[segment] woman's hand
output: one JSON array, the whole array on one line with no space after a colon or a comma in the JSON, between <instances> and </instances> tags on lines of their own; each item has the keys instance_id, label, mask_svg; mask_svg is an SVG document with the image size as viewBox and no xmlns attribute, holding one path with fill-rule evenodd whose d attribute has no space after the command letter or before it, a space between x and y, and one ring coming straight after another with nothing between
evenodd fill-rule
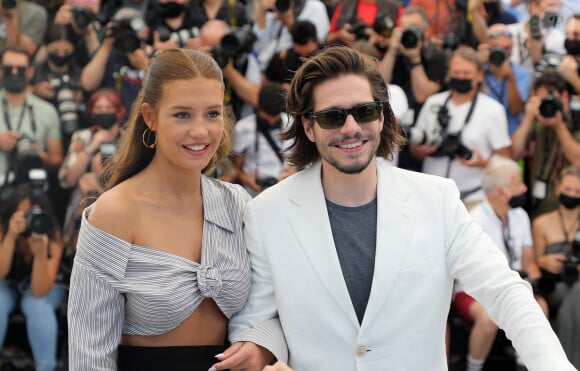
<instances>
[{"instance_id":1,"label":"woman's hand","mask_svg":"<svg viewBox=\"0 0 580 371\"><path fill-rule=\"evenodd\" d=\"M7 234L11 234L14 238L16 237L25 231L26 227L26 217L24 211L16 211L11 217L9 222Z\"/></svg>"},{"instance_id":2,"label":"woman's hand","mask_svg":"<svg viewBox=\"0 0 580 371\"><path fill-rule=\"evenodd\" d=\"M49 239L47 234L35 234L33 233L28 239L29 246L35 260L39 259L40 260L44 260L48 259Z\"/></svg>"}]
</instances>

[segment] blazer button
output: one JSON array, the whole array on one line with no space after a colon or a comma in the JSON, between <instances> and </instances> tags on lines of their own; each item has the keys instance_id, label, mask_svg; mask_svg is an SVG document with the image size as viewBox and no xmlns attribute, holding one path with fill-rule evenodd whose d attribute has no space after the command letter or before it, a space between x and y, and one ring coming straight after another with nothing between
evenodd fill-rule
<instances>
[{"instance_id":1,"label":"blazer button","mask_svg":"<svg viewBox=\"0 0 580 371\"><path fill-rule=\"evenodd\" d=\"M367 347L365 346L358 346L356 349L356 355L360 357L365 356L368 351Z\"/></svg>"}]
</instances>

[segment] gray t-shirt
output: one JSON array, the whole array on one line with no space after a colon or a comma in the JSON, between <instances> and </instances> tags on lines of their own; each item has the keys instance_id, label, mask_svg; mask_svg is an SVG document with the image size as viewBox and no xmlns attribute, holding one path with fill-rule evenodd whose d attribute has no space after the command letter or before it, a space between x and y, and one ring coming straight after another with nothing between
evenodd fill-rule
<instances>
[{"instance_id":1,"label":"gray t-shirt","mask_svg":"<svg viewBox=\"0 0 580 371\"><path fill-rule=\"evenodd\" d=\"M334 204L326 199L330 223L336 248L342 271L349 293L350 297L360 324L364 315L370 294L374 270L376 245L377 199L365 205L357 207L346 207Z\"/></svg>"}]
</instances>

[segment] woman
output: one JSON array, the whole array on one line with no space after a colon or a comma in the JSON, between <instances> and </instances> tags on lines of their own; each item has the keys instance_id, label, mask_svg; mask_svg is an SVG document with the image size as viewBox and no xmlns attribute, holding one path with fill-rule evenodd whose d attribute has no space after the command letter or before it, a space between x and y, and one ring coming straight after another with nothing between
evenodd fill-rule
<instances>
[{"instance_id":1,"label":"woman","mask_svg":"<svg viewBox=\"0 0 580 371\"><path fill-rule=\"evenodd\" d=\"M62 286L57 284L59 267L62 254L62 243L58 225L53 215L46 212L50 209L46 198L36 192L31 192L29 184L22 184L11 189L11 194L3 201L0 216L0 349L6 336L10 315L17 307L25 315L28 339L31 346L36 371L53 371L57 363L58 322L55 310L65 301L66 291ZM42 215L36 213L33 220L35 228L31 229L27 218L33 209L45 211Z\"/></svg>"},{"instance_id":2,"label":"woman","mask_svg":"<svg viewBox=\"0 0 580 371\"><path fill-rule=\"evenodd\" d=\"M220 68L208 55L188 49L171 49L158 53L150 62L142 87L115 155L105 169L105 176L108 180L105 191L83 214L71 280L69 308L70 369L94 368L112 370L207 369L216 361L214 356L225 351L228 319L242 308L249 292L250 266L243 239L241 215L249 196L241 187L209 178L203 175L225 156L229 146L232 118L224 106L224 84Z\"/></svg>"},{"instance_id":3,"label":"woman","mask_svg":"<svg viewBox=\"0 0 580 371\"><path fill-rule=\"evenodd\" d=\"M560 203L557 210L538 216L533 222L533 236L538 264L546 276L555 281L555 289L547 298L550 305L550 313L556 313L555 329L570 361L577 367L580 367L580 345L578 341L580 334L580 283L578 279L580 267L579 261L580 257L580 167L568 166L562 170L556 187L556 191Z\"/></svg>"}]
</instances>

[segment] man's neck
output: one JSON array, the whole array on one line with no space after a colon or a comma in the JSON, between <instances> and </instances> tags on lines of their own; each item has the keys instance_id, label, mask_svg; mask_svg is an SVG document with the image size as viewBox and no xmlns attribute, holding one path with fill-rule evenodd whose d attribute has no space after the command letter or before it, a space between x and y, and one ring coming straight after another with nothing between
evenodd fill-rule
<instances>
[{"instance_id":1,"label":"man's neck","mask_svg":"<svg viewBox=\"0 0 580 371\"><path fill-rule=\"evenodd\" d=\"M378 179L375 159L373 159L366 169L357 174L346 174L338 170L331 165L325 162L322 163L322 182L325 198L335 204L348 207L355 207L365 205L369 203L377 197L377 185Z\"/></svg>"},{"instance_id":2,"label":"man's neck","mask_svg":"<svg viewBox=\"0 0 580 371\"><path fill-rule=\"evenodd\" d=\"M23 105L25 103L28 92L25 90L21 93L11 93L5 90L4 91L4 95L6 99L10 104L11 106L16 107Z\"/></svg>"},{"instance_id":3,"label":"man's neck","mask_svg":"<svg viewBox=\"0 0 580 371\"><path fill-rule=\"evenodd\" d=\"M488 197L488 201L492 209L498 217L502 222L502 224L507 225L508 221L507 215L510 208L509 204L506 204L500 200L497 199L493 197Z\"/></svg>"},{"instance_id":4,"label":"man's neck","mask_svg":"<svg viewBox=\"0 0 580 371\"><path fill-rule=\"evenodd\" d=\"M478 92L478 90L474 89L469 92L464 94L458 93L456 91L452 91L451 97L451 101L456 105L460 105L473 100L475 96Z\"/></svg>"}]
</instances>

